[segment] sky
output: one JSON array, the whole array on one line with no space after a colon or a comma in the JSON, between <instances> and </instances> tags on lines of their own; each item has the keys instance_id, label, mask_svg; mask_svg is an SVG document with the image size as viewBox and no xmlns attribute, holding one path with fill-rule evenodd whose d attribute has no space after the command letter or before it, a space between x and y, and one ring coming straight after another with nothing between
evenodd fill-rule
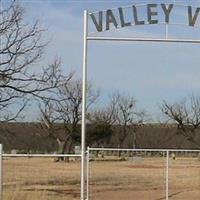
<instances>
[{"instance_id":1,"label":"sky","mask_svg":"<svg viewBox=\"0 0 200 200\"><path fill-rule=\"evenodd\" d=\"M200 49L200 45L196 44L154 43L130 42L110 42L90 41L88 45L88 78L96 88L100 89L101 97L98 102L98 105L103 107L108 101L110 95L117 91L125 95L134 96L137 101L138 107L142 109L146 109L151 114L152 118L156 120L160 117L159 106L163 100L174 102L191 95L199 95L200 83L200 61L199 57ZM77 75L81 77L82 73L83 51L83 11L88 10L91 12L126 6L130 6L137 3L172 3L198 6L200 1L181 1L175 0L167 1L153 0L155 1L113 0L17 0L25 8L26 12L25 16L28 23L33 23L36 19L40 20L41 26L47 28L44 38L50 41L42 61L43 66L50 63L57 57L61 58L63 73L68 73L71 71L75 71ZM138 27L134 26L116 30L108 31L101 34L111 36L150 37L159 38L164 36L165 30L165 26L161 25L147 25ZM169 26L169 37L174 38L190 38L200 39L200 22L197 18L197 27L193 28L186 26ZM177 7L177 11L173 13L171 21L178 23L187 22L187 12L182 8ZM145 18L146 14L146 8L142 7L140 11L140 17ZM163 18L162 10L158 8L159 20ZM90 20L89 27L94 31L94 27ZM99 36L99 33L93 34Z\"/></svg>"}]
</instances>

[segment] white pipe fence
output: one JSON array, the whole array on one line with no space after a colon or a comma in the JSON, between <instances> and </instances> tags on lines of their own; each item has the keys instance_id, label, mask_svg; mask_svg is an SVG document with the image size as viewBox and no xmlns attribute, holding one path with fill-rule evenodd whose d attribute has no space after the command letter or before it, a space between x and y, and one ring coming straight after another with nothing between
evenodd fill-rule
<instances>
[{"instance_id":1,"label":"white pipe fence","mask_svg":"<svg viewBox=\"0 0 200 200\"><path fill-rule=\"evenodd\" d=\"M173 189L173 187L170 187L170 183L176 179L176 174L173 174L173 180L170 180L171 176L170 172L172 173L173 168L177 169L177 166L172 166L178 163L173 163L170 161L174 159L179 159L180 170L182 170L181 167L184 169L192 170L194 169L189 167L195 167L190 164L191 160L187 159L185 160L182 158L190 158L196 161L198 173L199 177L193 177L194 179L198 179L199 181L198 189L199 191L199 196L200 194L200 150L194 150L188 149L190 150L182 149L129 149L107 148L89 148L88 146L87 151L87 168L86 166L87 174L86 184L87 186L86 199L89 200L96 200L92 196L93 191L90 190L90 186L95 187L95 181L92 182L93 177L92 172L96 166L92 167L93 163L89 161L95 161L95 159L93 160L94 154L97 154L94 152L98 152L103 153L104 156L107 155L108 158L112 154L116 156L120 152L133 153L134 155L126 157L133 157L135 156L144 154L144 159L149 158L155 158L155 162L154 164L152 160L153 165L155 165L155 169L154 171L156 172L156 168L158 168L161 166L156 166L159 163L156 163L156 159L158 155L162 155L163 157L163 165L162 167L165 175L163 177L164 180L163 185L165 193L162 194L166 196L163 196L158 198L168 200L170 199L170 189ZM105 180L110 179L110 175L109 173L109 177L101 177L100 180L105 179ZM103 166L103 167L106 172L106 166L107 164L105 161ZM133 200L138 198L133 196L131 199ZM148 200L152 198L146 198L148 199L143 198L142 200ZM117 190L113 186L113 191ZM150 153L149 157L145 154ZM186 173L186 170L181 172ZM100 189L98 189L97 188L98 194ZM113 169L114 172L117 169ZM120 174L120 168L119 170L119 176ZM107 200L105 196L104 200ZM181 161L180 160L183 159L183 162ZM154 174L153 176L152 174L152 180L153 178ZM103 160L106 161L106 158ZM148 164L146 167L148 168ZM149 166L150 168L153 166ZM141 173L143 173L142 171L141 169ZM177 199L175 198L173 197L173 199ZM95 176L97 177L96 173ZM101 183L96 183L99 184ZM127 193L126 189L125 190Z\"/></svg>"},{"instance_id":2,"label":"white pipe fence","mask_svg":"<svg viewBox=\"0 0 200 200\"><path fill-rule=\"evenodd\" d=\"M18 159L19 158L53 158L65 158L63 159L70 158L80 158L81 160L82 155L80 154L34 154L30 153L26 154L17 154L10 153L12 154L3 153L3 148L1 143L0 145L0 200L3 200L3 194L5 191L3 190L4 180L4 173L5 171L9 172L8 171L4 165L4 159L6 162L8 158ZM34 167L30 165L26 167ZM48 172L48 165L46 169ZM80 159L79 162L80 164ZM81 178L80 181L81 183ZM31 160L30 161L31 163Z\"/></svg>"},{"instance_id":3,"label":"white pipe fence","mask_svg":"<svg viewBox=\"0 0 200 200\"><path fill-rule=\"evenodd\" d=\"M100 183L103 179L107 180L106 174L106 170L110 168L105 166L111 163L115 164L110 166L116 168L112 170L120 175L121 171L120 166L125 167L121 163L125 163L125 166L127 166L132 163L128 159L136 157L136 163L141 161L137 160L140 156L144 161L144 166L141 170L136 168L137 174L136 175L144 177L147 175L148 181L151 181L151 178L154 178L154 172L157 171L164 173L159 175L155 178L160 178L163 179L158 182L163 184L162 187L163 187L162 192L163 196L161 198L166 200L170 200L174 183L173 182L176 178L173 169L174 168L177 170L182 170L181 167L185 168L185 173L190 167L195 168L190 162L197 161L198 157L199 161L195 163L200 176L200 150L162 149L129 149L107 148L90 148L88 147L86 152L85 161L85 175L86 177L84 190L86 195L85 200L95 200L96 196L93 196L94 190L92 190L92 186L94 189L97 180L98 181L98 174L94 174L96 179L94 182L93 179L94 171L98 171L99 169L96 170L95 167L103 166L101 173L105 171L105 178L101 174L99 185L98 192L101 193L101 187L107 187ZM2 149L2 145L0 145L0 199L3 200L3 163L5 158L59 158L61 157L66 158L81 158L83 154L18 154L4 154ZM181 160L181 159L185 162L179 162L179 166L172 166L177 164L176 161L173 161L173 154L176 154L176 157ZM98 157L96 157L98 153L102 153L105 157L100 160L101 162L95 162ZM127 158L121 162L120 162L116 159L119 155L121 155ZM102 162L113 156L116 160L112 160L111 162ZM151 163L146 165L145 161L151 158ZM200 177L193 177L199 180L199 185L196 186L200 189ZM144 175L144 168L146 171L150 170L150 177L148 173ZM134 180L131 180L129 187L131 187L131 183L136 184L138 183L133 183ZM152 170L147 167L156 167ZM145 198L142 200L148 200L152 198ZM109 185L109 182L104 185ZM115 190L114 185L112 190ZM173 177L171 176L173 171ZM103 189L102 191L103 195L104 193ZM108 198L105 196L105 200ZM130 198L134 200L134 197ZM130 167L130 173L131 171L131 166ZM97 163L100 165L95 165ZM117 168L114 166L119 166ZM109 186L112 188L112 185ZM130 175L130 179L132 178ZM47 168L48 171L48 165Z\"/></svg>"}]
</instances>

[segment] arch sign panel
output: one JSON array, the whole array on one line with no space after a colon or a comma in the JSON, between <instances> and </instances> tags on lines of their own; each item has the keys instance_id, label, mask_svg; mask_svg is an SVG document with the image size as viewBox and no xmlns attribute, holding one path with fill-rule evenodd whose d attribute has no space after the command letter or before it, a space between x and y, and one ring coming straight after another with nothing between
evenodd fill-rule
<instances>
[{"instance_id":1,"label":"arch sign panel","mask_svg":"<svg viewBox=\"0 0 200 200\"><path fill-rule=\"evenodd\" d=\"M147 38L123 37L101 36L97 35L97 33L107 32L114 29L119 29L127 27L133 27L145 25L162 24L166 26L166 28L170 25L183 25L187 27L200 27L200 7L195 7L190 5L170 4L161 3L159 4L148 4L134 5L105 10L101 11L93 12L84 11L84 20L83 51L83 68L82 91L82 111L81 134L81 200L88 199L88 187L87 189L88 184L85 185L85 152L86 124L86 113L87 91L87 81L88 41L114 41L147 42L156 42L191 43L200 43L200 39L191 39L169 38L167 32L165 38ZM89 25L89 20L93 24L94 34L90 33ZM166 200L168 200L168 183L166 183Z\"/></svg>"},{"instance_id":2,"label":"arch sign panel","mask_svg":"<svg viewBox=\"0 0 200 200\"><path fill-rule=\"evenodd\" d=\"M125 7L121 7L113 9L109 9L102 11L93 12L89 13L89 15L97 32L109 31L114 28L115 29L133 26L147 25L156 24L160 24L160 23L168 25L169 24L175 24L172 19L172 15L176 15L176 12L178 18L180 8L181 8L183 16L182 15L183 20L182 25L187 25L193 27L197 25L197 21L200 14L200 7L194 7L189 5L187 6L183 5L169 4L162 3L160 4L148 4L134 5Z\"/></svg>"}]
</instances>

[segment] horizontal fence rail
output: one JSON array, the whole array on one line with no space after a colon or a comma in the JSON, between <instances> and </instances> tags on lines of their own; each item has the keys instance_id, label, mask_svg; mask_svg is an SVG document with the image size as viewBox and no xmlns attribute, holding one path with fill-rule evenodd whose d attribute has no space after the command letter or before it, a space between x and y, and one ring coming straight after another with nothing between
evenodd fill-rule
<instances>
[{"instance_id":1,"label":"horizontal fence rail","mask_svg":"<svg viewBox=\"0 0 200 200\"><path fill-rule=\"evenodd\" d=\"M157 151L162 152L175 152L173 151L178 152L195 152L199 153L198 152L200 153L200 150L184 149L131 149L115 148L92 148L88 147L88 150L95 151L133 151L131 152L136 151L144 151L159 152Z\"/></svg>"},{"instance_id":2,"label":"horizontal fence rail","mask_svg":"<svg viewBox=\"0 0 200 200\"><path fill-rule=\"evenodd\" d=\"M182 194L182 200L186 200L190 197L194 200L199 200L200 192L200 150L186 149L142 149L98 148L92 148L88 147L86 153L85 161L86 175L85 190L86 188L86 200L97 200L101 199L108 200L117 200L123 197L128 200L153 200L157 199L168 200L176 200L176 194ZM55 185L56 188L64 188L61 190L67 190L68 186L70 191L67 198L75 191L79 192L80 186L80 172L78 167L82 154L13 154L1 153L1 170L3 167L1 178L1 200L4 200L3 197L15 181L20 183L26 174L37 173L30 181L36 181L34 187L35 187L33 195L40 191L40 187L44 187L43 192L48 191L48 186L43 185L46 181L51 183L58 181L58 185ZM74 161L79 161L64 164L54 163L53 160L57 158L68 158ZM27 190L28 193L32 194L32 189L27 186L20 185L19 189L23 192ZM81 197L75 193L73 199L78 199ZM58 176L52 174L52 170L56 172L58 169ZM26 171L20 171L21 164ZM74 176L74 170L77 170ZM64 182L60 186L60 182ZM53 200L56 197L52 196ZM38 175L39 179L37 180Z\"/></svg>"},{"instance_id":3,"label":"horizontal fence rail","mask_svg":"<svg viewBox=\"0 0 200 200\"><path fill-rule=\"evenodd\" d=\"M2 154L2 157L81 157L81 154Z\"/></svg>"}]
</instances>

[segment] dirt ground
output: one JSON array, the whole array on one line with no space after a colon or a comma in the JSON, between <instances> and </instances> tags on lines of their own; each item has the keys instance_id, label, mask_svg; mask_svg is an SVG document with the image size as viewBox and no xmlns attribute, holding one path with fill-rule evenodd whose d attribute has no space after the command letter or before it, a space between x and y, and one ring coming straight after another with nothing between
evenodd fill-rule
<instances>
[{"instance_id":1,"label":"dirt ground","mask_svg":"<svg viewBox=\"0 0 200 200\"><path fill-rule=\"evenodd\" d=\"M3 200L72 200L80 199L80 161L73 161L69 163L64 163L53 162L53 159L49 158L7 158L3 160L4 175L3 179L4 183L3 188ZM164 200L166 193L166 162L165 158L155 157L153 158L147 158L125 161L91 161L90 166L89 199L94 200ZM200 161L196 158L181 158L181 157L174 160L170 159L169 166L169 200L200 200Z\"/></svg>"}]
</instances>

